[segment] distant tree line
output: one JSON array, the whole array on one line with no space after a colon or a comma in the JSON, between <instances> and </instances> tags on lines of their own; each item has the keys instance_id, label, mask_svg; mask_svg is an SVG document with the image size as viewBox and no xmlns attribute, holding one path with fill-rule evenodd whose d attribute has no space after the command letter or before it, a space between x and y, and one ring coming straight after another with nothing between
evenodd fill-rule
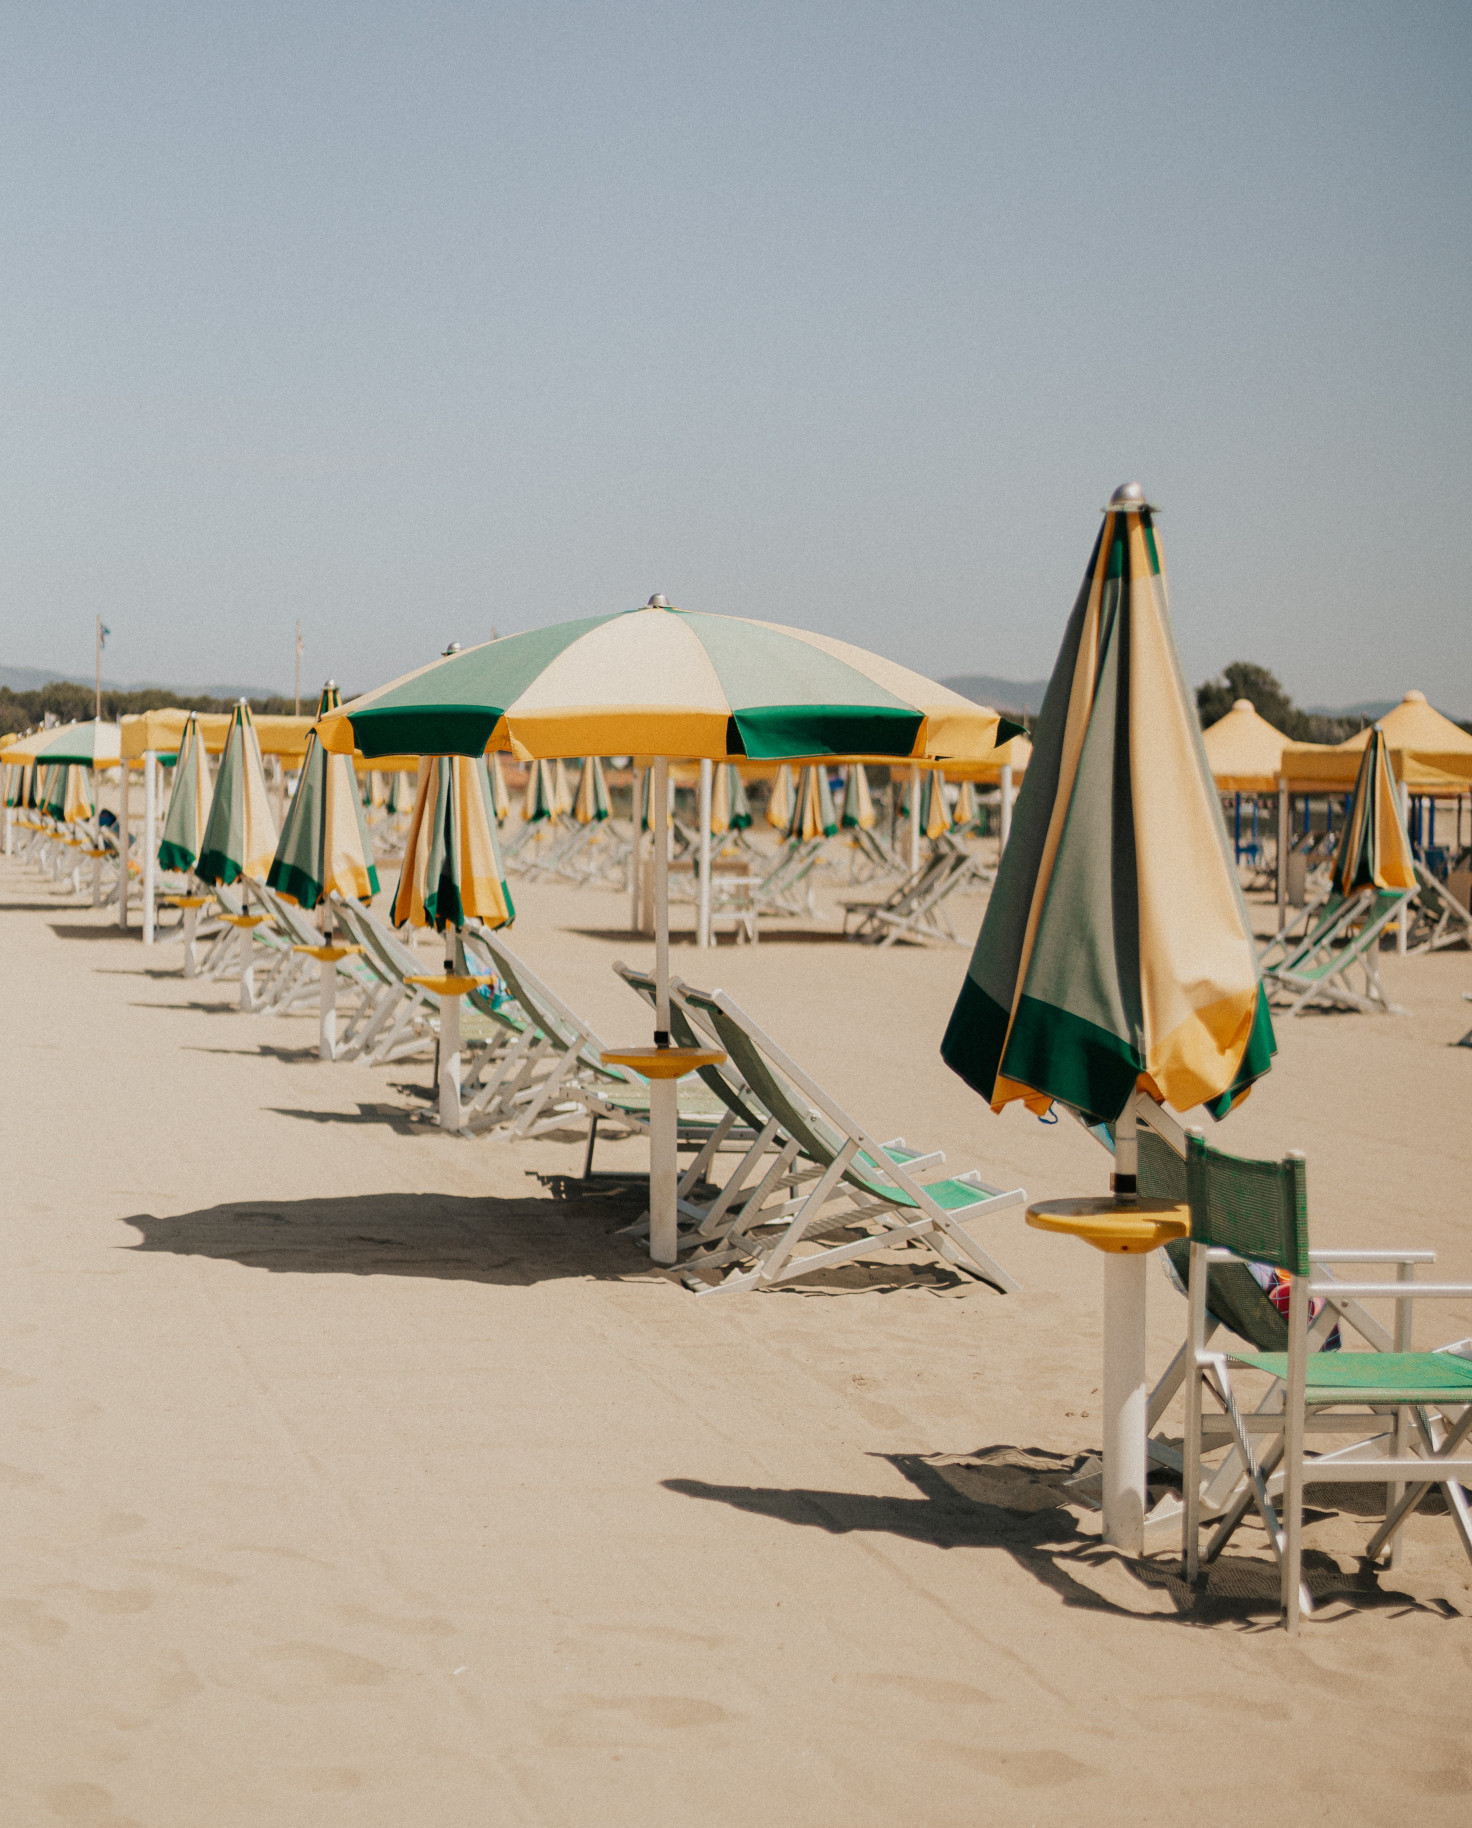
<instances>
[{"instance_id":1,"label":"distant tree line","mask_svg":"<svg viewBox=\"0 0 1472 1828\"><path fill-rule=\"evenodd\" d=\"M95 714L96 689L74 682L55 681L37 689L16 692L0 685L0 735L31 730L43 724L48 713L59 723L90 720ZM170 706L201 712L229 713L238 700L205 696L181 696L157 687L128 692L104 689L102 695L103 720L117 721L121 716ZM259 714L291 714L295 708L293 699L275 696L249 700L252 711ZM303 700L304 711L316 710L316 695Z\"/></svg>"},{"instance_id":2,"label":"distant tree line","mask_svg":"<svg viewBox=\"0 0 1472 1828\"><path fill-rule=\"evenodd\" d=\"M1337 743L1357 733L1370 721L1362 716L1332 717L1308 713L1298 708L1274 674L1265 667L1239 660L1226 667L1221 678L1205 682L1197 689L1197 704L1202 728L1208 728L1226 714L1237 699L1249 699L1260 716L1294 742Z\"/></svg>"}]
</instances>

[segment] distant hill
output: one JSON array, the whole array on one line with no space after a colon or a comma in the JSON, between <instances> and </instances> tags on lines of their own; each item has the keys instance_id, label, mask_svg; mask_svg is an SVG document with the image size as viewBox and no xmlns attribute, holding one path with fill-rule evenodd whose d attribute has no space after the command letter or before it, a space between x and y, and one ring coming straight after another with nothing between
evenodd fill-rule
<instances>
[{"instance_id":1,"label":"distant hill","mask_svg":"<svg viewBox=\"0 0 1472 1828\"><path fill-rule=\"evenodd\" d=\"M160 684L154 681L140 681L125 685L105 677L102 682L104 691L125 692L152 690L170 691L183 696L237 699L241 697L257 700L290 696L272 689L238 685L209 685L185 686L174 683ZM0 686L17 692L38 690L51 683L62 682L93 688L96 682L93 676L70 675L60 671L0 665Z\"/></svg>"},{"instance_id":2,"label":"distant hill","mask_svg":"<svg viewBox=\"0 0 1472 1828\"><path fill-rule=\"evenodd\" d=\"M998 711L1023 713L1034 715L1040 710L1049 681L1045 679L1023 682L986 675L967 675L944 678L940 683L974 702L986 705Z\"/></svg>"}]
</instances>

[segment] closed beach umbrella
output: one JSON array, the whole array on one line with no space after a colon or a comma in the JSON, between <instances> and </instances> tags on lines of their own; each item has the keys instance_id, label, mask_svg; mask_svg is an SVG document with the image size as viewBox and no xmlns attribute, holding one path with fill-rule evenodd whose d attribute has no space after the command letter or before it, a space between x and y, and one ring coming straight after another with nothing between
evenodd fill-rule
<instances>
[{"instance_id":1,"label":"closed beach umbrella","mask_svg":"<svg viewBox=\"0 0 1472 1828\"><path fill-rule=\"evenodd\" d=\"M186 873L192 871L203 849L211 799L211 793L205 742L196 717L191 713L181 737L170 798L158 852L158 861L162 868Z\"/></svg>"},{"instance_id":2,"label":"closed beach umbrella","mask_svg":"<svg viewBox=\"0 0 1472 1828\"><path fill-rule=\"evenodd\" d=\"M330 894L368 904L378 892L379 881L351 757L329 754L312 732L295 790L267 877L268 885L305 908L315 908ZM339 689L331 682L322 692L318 715L324 715L341 703Z\"/></svg>"},{"instance_id":3,"label":"closed beach umbrella","mask_svg":"<svg viewBox=\"0 0 1472 1828\"><path fill-rule=\"evenodd\" d=\"M766 811L766 821L769 826L785 833L792 820L793 810L792 772L789 765L783 764L771 784Z\"/></svg>"},{"instance_id":4,"label":"closed beach umbrella","mask_svg":"<svg viewBox=\"0 0 1472 1828\"><path fill-rule=\"evenodd\" d=\"M45 768L41 810L61 823L80 822L92 817L93 805L85 767L63 762L51 762Z\"/></svg>"},{"instance_id":5,"label":"closed beach umbrella","mask_svg":"<svg viewBox=\"0 0 1472 1828\"><path fill-rule=\"evenodd\" d=\"M963 781L959 784L958 795L953 816L954 828L963 829L975 823L977 818L977 809L973 786L970 781Z\"/></svg>"},{"instance_id":6,"label":"closed beach umbrella","mask_svg":"<svg viewBox=\"0 0 1472 1828\"><path fill-rule=\"evenodd\" d=\"M1202 1103L1220 1117L1270 1065L1275 1045L1248 922L1196 716L1181 674L1169 621L1167 588L1149 508L1135 489L1117 492L1106 515L1033 735L1032 757L973 958L941 1049L947 1062L998 1110L1017 1098L1044 1113L1055 1099L1096 1121L1117 1119L1137 1085L1184 1112Z\"/></svg>"},{"instance_id":7,"label":"closed beach umbrella","mask_svg":"<svg viewBox=\"0 0 1472 1828\"><path fill-rule=\"evenodd\" d=\"M803 842L834 835L838 828L838 819L825 765L810 765L801 772L792 815L786 834L789 840Z\"/></svg>"},{"instance_id":8,"label":"closed beach umbrella","mask_svg":"<svg viewBox=\"0 0 1472 1828\"><path fill-rule=\"evenodd\" d=\"M509 923L516 914L500 857L490 773L485 757L422 757L401 875L392 906L393 924L457 928L473 917L494 928Z\"/></svg>"},{"instance_id":9,"label":"closed beach umbrella","mask_svg":"<svg viewBox=\"0 0 1472 1828\"><path fill-rule=\"evenodd\" d=\"M749 828L753 821L745 787L736 763L717 764L713 773L711 804L711 830L713 835L722 835L729 831L739 831Z\"/></svg>"},{"instance_id":10,"label":"closed beach umbrella","mask_svg":"<svg viewBox=\"0 0 1472 1828\"><path fill-rule=\"evenodd\" d=\"M572 811L573 796L566 764L563 758L556 758L553 768L553 813L555 817L564 817Z\"/></svg>"},{"instance_id":11,"label":"closed beach umbrella","mask_svg":"<svg viewBox=\"0 0 1472 1828\"><path fill-rule=\"evenodd\" d=\"M271 812L260 752L249 706L242 700L233 711L224 751L220 761L202 849L193 873L203 882L229 885L244 877L259 881L266 879L276 849L277 835Z\"/></svg>"},{"instance_id":12,"label":"closed beach umbrella","mask_svg":"<svg viewBox=\"0 0 1472 1828\"><path fill-rule=\"evenodd\" d=\"M866 771L862 763L853 763L847 767L841 821L845 829L871 830L877 821Z\"/></svg>"},{"instance_id":13,"label":"closed beach umbrella","mask_svg":"<svg viewBox=\"0 0 1472 1828\"><path fill-rule=\"evenodd\" d=\"M921 828L925 836L934 842L951 830L952 822L944 776L939 770L926 771L921 790Z\"/></svg>"},{"instance_id":14,"label":"closed beach umbrella","mask_svg":"<svg viewBox=\"0 0 1472 1828\"><path fill-rule=\"evenodd\" d=\"M489 765L494 813L497 823L502 824L510 814L511 802L505 778L501 755L498 751L489 756Z\"/></svg>"},{"instance_id":15,"label":"closed beach umbrella","mask_svg":"<svg viewBox=\"0 0 1472 1828\"><path fill-rule=\"evenodd\" d=\"M600 758L590 755L584 759L573 809L574 817L579 824L585 825L606 820L611 813L605 776Z\"/></svg>"},{"instance_id":16,"label":"closed beach umbrella","mask_svg":"<svg viewBox=\"0 0 1472 1828\"><path fill-rule=\"evenodd\" d=\"M1388 749L1382 727L1377 722L1363 751L1354 793L1333 863L1333 891L1346 898L1363 888L1413 890L1417 885L1413 852L1401 815L1399 790L1391 772Z\"/></svg>"},{"instance_id":17,"label":"closed beach umbrella","mask_svg":"<svg viewBox=\"0 0 1472 1828\"><path fill-rule=\"evenodd\" d=\"M540 760L532 763L529 769L522 812L523 822L529 824L551 819L556 816L557 795L555 778L549 760Z\"/></svg>"}]
</instances>

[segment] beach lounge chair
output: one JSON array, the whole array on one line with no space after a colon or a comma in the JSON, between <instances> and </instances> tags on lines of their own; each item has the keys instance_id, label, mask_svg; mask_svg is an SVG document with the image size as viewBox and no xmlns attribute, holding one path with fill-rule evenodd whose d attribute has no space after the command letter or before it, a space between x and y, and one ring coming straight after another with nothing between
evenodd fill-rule
<instances>
[{"instance_id":1,"label":"beach lounge chair","mask_svg":"<svg viewBox=\"0 0 1472 1828\"><path fill-rule=\"evenodd\" d=\"M1424 864L1417 862L1415 867L1419 887L1417 897L1420 919L1408 945L1408 953L1416 954L1458 945L1472 946L1472 913L1457 896L1451 885L1438 879ZM1464 877L1458 879L1458 887L1465 881Z\"/></svg>"},{"instance_id":2,"label":"beach lounge chair","mask_svg":"<svg viewBox=\"0 0 1472 1828\"><path fill-rule=\"evenodd\" d=\"M1376 890L1367 902L1363 895L1351 898L1336 908L1331 903L1308 937L1281 962L1264 968L1262 980L1270 1000L1292 1017L1313 1006L1373 1013L1405 1013L1389 1002L1379 978L1378 951L1381 935L1416 891ZM1347 974L1357 967L1362 977L1362 989L1351 987Z\"/></svg>"},{"instance_id":3,"label":"beach lounge chair","mask_svg":"<svg viewBox=\"0 0 1472 1828\"><path fill-rule=\"evenodd\" d=\"M994 875L960 846L945 838L936 841L930 858L914 874L896 886L884 900L843 898L845 936L885 948L904 938L919 943L959 944L944 904L951 895L971 883L990 883Z\"/></svg>"},{"instance_id":4,"label":"beach lounge chair","mask_svg":"<svg viewBox=\"0 0 1472 1828\"><path fill-rule=\"evenodd\" d=\"M716 1294L774 1285L913 1240L948 1264L1009 1293L1019 1286L968 1231L966 1222L1024 1204L1024 1190L992 1188L974 1172L941 1181L919 1182L915 1157L907 1167L895 1145L886 1146L857 1123L723 992L702 992L679 982L678 1000L693 1022L721 1046L764 1115L786 1141L713 1249L691 1257L691 1271L731 1265L730 1274L701 1294ZM793 1194L780 1184L801 1155L820 1170L810 1185ZM846 1242L823 1247L820 1240L847 1232Z\"/></svg>"},{"instance_id":5,"label":"beach lounge chair","mask_svg":"<svg viewBox=\"0 0 1472 1828\"><path fill-rule=\"evenodd\" d=\"M467 1114L484 1126L507 1123L514 1138L587 1126L588 1145L582 1178L592 1178L594 1149L600 1130L607 1136L649 1135L648 1084L628 1069L604 1064L600 1057L607 1047L594 1030L508 947L499 932L471 925L466 928L467 945L485 955L519 1009L530 1039L522 1049L508 1053L503 1069L493 1072ZM725 1116L725 1106L700 1083L680 1085L678 1142L700 1151Z\"/></svg>"},{"instance_id":6,"label":"beach lounge chair","mask_svg":"<svg viewBox=\"0 0 1472 1828\"><path fill-rule=\"evenodd\" d=\"M793 917L812 916L816 911L812 875L829 844L828 837L820 836L808 839L792 839L785 844L774 865L751 889L751 900L759 916L785 915Z\"/></svg>"},{"instance_id":7,"label":"beach lounge chair","mask_svg":"<svg viewBox=\"0 0 1472 1828\"><path fill-rule=\"evenodd\" d=\"M1387 1514L1364 1551L1373 1563L1435 1486L1440 1489L1463 1548L1472 1559L1472 1511L1463 1487L1472 1477L1472 1454L1463 1446L1472 1424L1472 1340L1431 1352L1411 1351L1413 1303L1419 1299L1472 1299L1472 1284L1417 1284L1400 1252L1312 1252L1308 1249L1305 1162L1300 1154L1275 1162L1245 1160L1211 1148L1197 1130L1187 1136L1186 1172L1191 1217L1183 1490L1183 1543L1188 1581L1220 1553L1251 1505L1257 1509L1280 1568L1283 1617L1291 1633L1313 1606L1302 1580L1303 1491L1308 1484L1380 1483L1387 1485ZM1286 1351L1208 1351L1207 1324L1210 1270L1250 1260L1272 1264L1290 1280ZM1310 1339L1335 1305L1391 1300L1397 1313L1392 1351L1314 1352ZM1233 1447L1247 1470L1243 1494L1220 1518L1203 1554L1199 1543L1202 1453L1223 1444ZM1245 1415L1233 1382L1232 1367L1266 1376L1282 1393L1278 1406ZM1322 1266L1334 1262L1394 1264L1401 1272L1394 1281L1344 1283L1323 1274ZM1361 1437L1353 1446L1314 1454L1306 1443L1347 1435ZM1266 1479L1282 1461L1282 1505L1275 1505ZM1362 1452L1365 1439L1383 1442L1387 1451ZM1327 1305L1311 1323L1310 1306L1316 1298Z\"/></svg>"}]
</instances>

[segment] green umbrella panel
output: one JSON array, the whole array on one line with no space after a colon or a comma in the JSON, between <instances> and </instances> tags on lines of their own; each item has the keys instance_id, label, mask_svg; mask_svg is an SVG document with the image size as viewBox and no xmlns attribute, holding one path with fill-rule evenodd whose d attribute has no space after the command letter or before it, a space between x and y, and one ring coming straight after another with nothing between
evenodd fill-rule
<instances>
[{"instance_id":1,"label":"green umbrella panel","mask_svg":"<svg viewBox=\"0 0 1472 1828\"><path fill-rule=\"evenodd\" d=\"M1152 512L1133 484L1110 504L1067 629L1034 736L1032 758L966 980L943 1040L942 1055L997 1111L1016 1098L1043 1114L1055 1099L1093 1120L1116 1119L1136 1086L1184 1111L1200 1104L1222 1117L1270 1067L1275 1045L1248 921L1196 715L1176 654Z\"/></svg>"},{"instance_id":2,"label":"green umbrella panel","mask_svg":"<svg viewBox=\"0 0 1472 1828\"><path fill-rule=\"evenodd\" d=\"M160 868L188 873L192 871L203 849L211 801L211 789L205 742L195 715L191 713L181 736L173 783L158 852Z\"/></svg>"},{"instance_id":3,"label":"green umbrella panel","mask_svg":"<svg viewBox=\"0 0 1472 1828\"><path fill-rule=\"evenodd\" d=\"M1364 888L1389 889L1414 889L1417 885L1414 856L1402 817L1400 794L1392 773L1382 727L1376 723L1363 753L1354 793L1335 856L1332 875L1333 891L1345 898Z\"/></svg>"},{"instance_id":4,"label":"green umbrella panel","mask_svg":"<svg viewBox=\"0 0 1472 1828\"><path fill-rule=\"evenodd\" d=\"M556 781L550 761L543 759L530 763L522 813L523 823L530 824L554 819L559 815Z\"/></svg>"},{"instance_id":5,"label":"green umbrella panel","mask_svg":"<svg viewBox=\"0 0 1472 1828\"><path fill-rule=\"evenodd\" d=\"M516 915L500 855L492 783L485 757L423 757L401 875L392 906L393 924L457 928L473 917L492 927L509 924Z\"/></svg>"},{"instance_id":6,"label":"green umbrella panel","mask_svg":"<svg viewBox=\"0 0 1472 1828\"><path fill-rule=\"evenodd\" d=\"M235 707L217 774L203 846L193 872L201 882L228 885L244 877L261 882L266 878L276 849L277 835L271 812L259 746L249 706L243 700Z\"/></svg>"},{"instance_id":7,"label":"green umbrella panel","mask_svg":"<svg viewBox=\"0 0 1472 1828\"><path fill-rule=\"evenodd\" d=\"M329 754L312 732L296 787L267 877L268 885L307 909L315 908L330 894L367 904L378 893L379 883L362 800L357 788L353 763L350 757ZM323 690L318 718L340 704L340 694L334 684Z\"/></svg>"}]
</instances>

